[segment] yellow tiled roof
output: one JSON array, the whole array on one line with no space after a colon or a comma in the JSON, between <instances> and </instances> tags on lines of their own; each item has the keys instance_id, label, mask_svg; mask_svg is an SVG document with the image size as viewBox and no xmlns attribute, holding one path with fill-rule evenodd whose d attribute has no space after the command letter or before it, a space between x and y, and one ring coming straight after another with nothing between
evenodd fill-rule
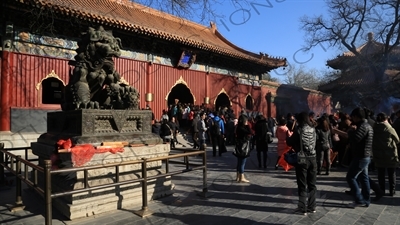
<instances>
[{"instance_id":1,"label":"yellow tiled roof","mask_svg":"<svg viewBox=\"0 0 400 225\"><path fill-rule=\"evenodd\" d=\"M119 29L171 41L177 42L185 45L231 57L241 59L266 66L272 69L286 65L286 59L282 58L273 57L263 54L258 54L247 51L236 46L225 39L216 29L214 24L208 27L177 17L144 6L127 0L13 0L34 7L40 7L46 9L50 9L60 14L98 23Z\"/></svg>"}]
</instances>

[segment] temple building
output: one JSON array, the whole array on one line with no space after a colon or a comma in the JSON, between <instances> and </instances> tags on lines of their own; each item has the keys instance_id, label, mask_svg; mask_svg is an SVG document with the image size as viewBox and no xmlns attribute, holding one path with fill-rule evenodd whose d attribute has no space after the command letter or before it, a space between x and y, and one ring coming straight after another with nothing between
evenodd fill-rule
<instances>
[{"instance_id":1,"label":"temple building","mask_svg":"<svg viewBox=\"0 0 400 225\"><path fill-rule=\"evenodd\" d=\"M30 140L36 140L37 136L46 131L47 112L61 110L65 87L68 83L74 67L70 64L75 58L81 34L89 29L105 29L121 40L121 56L114 59L116 69L124 81L137 89L140 94L140 108L151 107L156 118L160 118L163 110L177 101L217 109L224 106L231 106L237 115L243 109L273 117L308 110L318 113L331 112L330 95L318 91L303 89L261 80L262 76L273 70L287 65L286 59L262 53L252 53L235 45L222 36L215 23L205 26L177 17L125 0L101 0L97 1L79 0L3 0L1 9L2 21L0 25L2 46L1 53L0 99L1 103L0 122L1 140L6 141L6 147L29 146Z\"/></svg>"},{"instance_id":2,"label":"temple building","mask_svg":"<svg viewBox=\"0 0 400 225\"><path fill-rule=\"evenodd\" d=\"M369 33L367 42L357 48L357 52L361 55L356 57L352 51L345 52L333 59L327 61L327 65L340 73L340 77L326 84L319 86L318 90L332 95L332 102L335 109L340 111L349 112L356 107L365 107L377 113L382 112L390 114L400 109L400 91L399 87L400 83L400 47L396 46L391 51L388 56L388 62L386 66L382 56L384 49L384 44L374 40L373 33ZM384 72L378 73L371 68L371 62L378 71L382 66Z\"/></svg>"}]
</instances>

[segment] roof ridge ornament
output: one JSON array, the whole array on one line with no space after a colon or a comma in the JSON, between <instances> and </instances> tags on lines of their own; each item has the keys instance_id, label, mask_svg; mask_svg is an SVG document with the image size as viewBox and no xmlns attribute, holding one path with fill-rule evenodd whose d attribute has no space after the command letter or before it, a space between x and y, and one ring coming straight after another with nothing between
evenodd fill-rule
<instances>
[{"instance_id":1,"label":"roof ridge ornament","mask_svg":"<svg viewBox=\"0 0 400 225\"><path fill-rule=\"evenodd\" d=\"M121 4L126 5L130 4L130 1L128 0L112 0L110 1L115 2Z\"/></svg>"},{"instance_id":2,"label":"roof ridge ornament","mask_svg":"<svg viewBox=\"0 0 400 225\"><path fill-rule=\"evenodd\" d=\"M373 32L369 32L368 35L368 41L371 42L374 40L374 33Z\"/></svg>"},{"instance_id":3,"label":"roof ridge ornament","mask_svg":"<svg viewBox=\"0 0 400 225\"><path fill-rule=\"evenodd\" d=\"M212 21L210 23L210 28L213 34L214 32L214 35L217 28L216 23Z\"/></svg>"}]
</instances>

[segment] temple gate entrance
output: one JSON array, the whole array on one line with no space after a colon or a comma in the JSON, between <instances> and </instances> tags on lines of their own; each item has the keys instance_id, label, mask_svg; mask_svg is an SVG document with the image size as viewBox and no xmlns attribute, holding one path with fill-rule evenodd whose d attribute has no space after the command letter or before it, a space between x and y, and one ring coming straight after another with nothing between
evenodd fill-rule
<instances>
[{"instance_id":1,"label":"temple gate entrance","mask_svg":"<svg viewBox=\"0 0 400 225\"><path fill-rule=\"evenodd\" d=\"M217 97L214 104L215 106L215 110L217 111L221 108L230 106L231 105L231 101L229 100L229 96L225 93L220 93Z\"/></svg>"},{"instance_id":2,"label":"temple gate entrance","mask_svg":"<svg viewBox=\"0 0 400 225\"><path fill-rule=\"evenodd\" d=\"M180 83L181 84L177 84L173 87L168 95L167 99L167 103L168 105L172 105L175 104L175 99L178 99L180 103L187 103L194 104L194 98L192 93L190 89L184 84Z\"/></svg>"},{"instance_id":3,"label":"temple gate entrance","mask_svg":"<svg viewBox=\"0 0 400 225\"><path fill-rule=\"evenodd\" d=\"M246 108L246 109L252 111L253 111L254 106L254 102L252 97L249 95L248 94L245 100Z\"/></svg>"}]
</instances>

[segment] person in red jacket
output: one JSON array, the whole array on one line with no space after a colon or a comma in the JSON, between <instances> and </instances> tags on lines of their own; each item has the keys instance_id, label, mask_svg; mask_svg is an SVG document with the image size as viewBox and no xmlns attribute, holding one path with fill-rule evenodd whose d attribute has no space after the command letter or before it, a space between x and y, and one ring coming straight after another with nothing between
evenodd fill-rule
<instances>
[{"instance_id":1,"label":"person in red jacket","mask_svg":"<svg viewBox=\"0 0 400 225\"><path fill-rule=\"evenodd\" d=\"M253 117L250 117L248 121L248 126L250 127L251 133L251 150L253 150L255 145L255 139L253 138L255 133L255 122Z\"/></svg>"},{"instance_id":2,"label":"person in red jacket","mask_svg":"<svg viewBox=\"0 0 400 225\"><path fill-rule=\"evenodd\" d=\"M286 125L287 122L285 118L281 118L279 121L278 126L276 130L275 136L276 136L278 140L277 147L277 155L278 157L276 162L275 169L278 169L279 165L279 162L284 153L285 153L291 149L291 147L286 144L286 139L292 135L292 133ZM284 166L288 167L287 165Z\"/></svg>"}]
</instances>

